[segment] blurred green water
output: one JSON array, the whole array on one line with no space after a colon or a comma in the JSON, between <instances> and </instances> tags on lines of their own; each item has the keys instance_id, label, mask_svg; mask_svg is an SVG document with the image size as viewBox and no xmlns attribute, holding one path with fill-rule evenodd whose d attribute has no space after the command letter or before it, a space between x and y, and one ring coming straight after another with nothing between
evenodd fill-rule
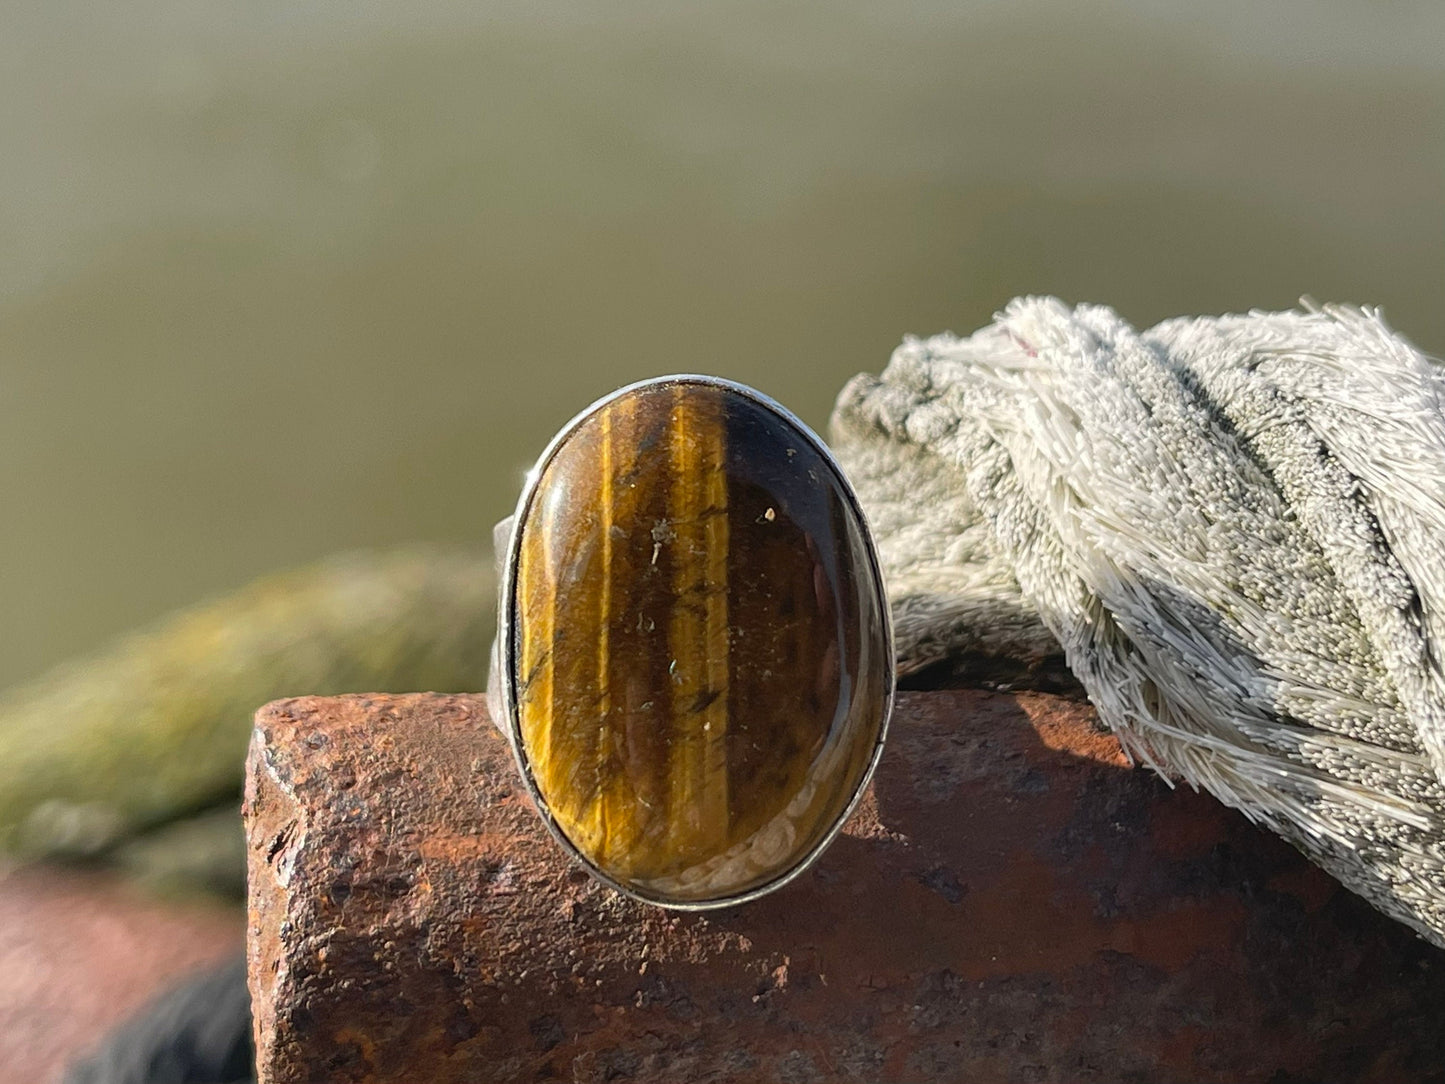
<instances>
[{"instance_id":1,"label":"blurred green water","mask_svg":"<svg viewBox=\"0 0 1445 1084\"><path fill-rule=\"evenodd\" d=\"M184 602L335 550L415 540L477 541L509 506L521 472L560 423L596 395L630 379L672 370L706 370L757 384L819 427L848 375L880 366L904 332L969 331L1017 292L1108 302L1141 325L1177 313L1289 306L1299 295L1382 304L1393 323L1429 351L1445 350L1445 7L1421 3L1018 3L485 5L439 0L229 4L156 0L115 8L59 0L6 7L0 49L0 685L11 683Z\"/></svg>"}]
</instances>

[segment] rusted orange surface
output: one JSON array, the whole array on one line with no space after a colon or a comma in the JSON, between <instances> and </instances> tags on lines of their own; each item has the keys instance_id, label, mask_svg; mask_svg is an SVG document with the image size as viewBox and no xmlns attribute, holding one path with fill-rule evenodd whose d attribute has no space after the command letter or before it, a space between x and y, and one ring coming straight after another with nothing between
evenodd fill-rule
<instances>
[{"instance_id":1,"label":"rusted orange surface","mask_svg":"<svg viewBox=\"0 0 1445 1084\"><path fill-rule=\"evenodd\" d=\"M282 701L261 711L250 759L247 810L252 884L249 949L262 1082L527 1080L746 1081L1389 1081L1430 1079L1444 1063L1445 957L1314 870L1289 847L1204 797L1127 767L1086 706L1046 696L962 690L904 694L873 790L825 857L796 883L751 905L699 915L669 913L616 896L567 864L534 816L479 697L370 697Z\"/></svg>"}]
</instances>

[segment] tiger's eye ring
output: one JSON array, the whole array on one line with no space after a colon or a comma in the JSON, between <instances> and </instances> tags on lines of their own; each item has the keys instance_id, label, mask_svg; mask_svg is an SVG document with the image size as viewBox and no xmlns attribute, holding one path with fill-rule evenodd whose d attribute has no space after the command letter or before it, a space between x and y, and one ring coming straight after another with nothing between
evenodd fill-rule
<instances>
[{"instance_id":1,"label":"tiger's eye ring","mask_svg":"<svg viewBox=\"0 0 1445 1084\"><path fill-rule=\"evenodd\" d=\"M801 873L829 843L856 804L881 754L893 697L894 667L888 605L876 552L863 512L845 476L821 440L784 408L749 387L707 376L677 375L632 384L591 405L561 430L529 474L510 526L499 524L501 581L492 695L523 779L552 833L596 878L629 896L666 907L692 910L735 905L776 889Z\"/></svg>"}]
</instances>

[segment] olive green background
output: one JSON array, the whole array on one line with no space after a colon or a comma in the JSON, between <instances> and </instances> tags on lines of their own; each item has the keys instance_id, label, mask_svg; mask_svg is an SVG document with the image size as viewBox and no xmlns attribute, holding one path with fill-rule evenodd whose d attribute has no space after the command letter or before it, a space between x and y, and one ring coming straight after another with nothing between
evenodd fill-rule
<instances>
[{"instance_id":1,"label":"olive green background","mask_svg":"<svg viewBox=\"0 0 1445 1084\"><path fill-rule=\"evenodd\" d=\"M755 384L821 428L838 387L855 371L880 368L902 334L973 330L1014 294L1039 291L1112 304L1141 325L1176 314L1290 306L1300 294L1383 305L1391 322L1427 350L1445 351L1445 12L1439 3L1250 2L686 4L328 0L322 3L143 0L135 5L4 3L0 78L0 686L181 604L335 550L416 540L483 541L547 437L590 399L629 379L675 370L709 371Z\"/></svg>"}]
</instances>

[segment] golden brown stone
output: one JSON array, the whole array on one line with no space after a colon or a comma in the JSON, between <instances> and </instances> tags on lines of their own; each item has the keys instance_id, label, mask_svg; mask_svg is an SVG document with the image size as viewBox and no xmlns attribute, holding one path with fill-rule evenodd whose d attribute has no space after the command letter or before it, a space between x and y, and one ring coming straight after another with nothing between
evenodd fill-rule
<instances>
[{"instance_id":1,"label":"golden brown stone","mask_svg":"<svg viewBox=\"0 0 1445 1084\"><path fill-rule=\"evenodd\" d=\"M576 423L544 464L517 525L508 658L513 671L520 758L561 835L604 876L635 894L662 903L697 904L737 898L779 880L811 859L843 815L872 765L891 694L892 667L881 584L866 529L837 470L801 426L739 388L684 379L646 384L620 394Z\"/></svg>"}]
</instances>

